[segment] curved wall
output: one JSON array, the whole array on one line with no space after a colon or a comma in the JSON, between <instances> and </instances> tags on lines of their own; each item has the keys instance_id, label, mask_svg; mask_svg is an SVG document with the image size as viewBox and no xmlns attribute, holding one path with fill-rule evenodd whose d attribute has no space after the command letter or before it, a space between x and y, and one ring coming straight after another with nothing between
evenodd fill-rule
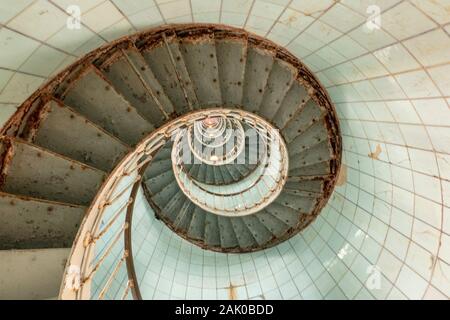
<instances>
[{"instance_id":1,"label":"curved wall","mask_svg":"<svg viewBox=\"0 0 450 320\"><path fill-rule=\"evenodd\" d=\"M143 273L143 298L298 298L311 299L334 298L414 299L450 297L450 6L447 0L343 0L339 1L325 0L150 0L140 1L118 0L0 0L0 124L4 123L19 105L47 79L85 53L120 36L165 23L206 22L230 24L264 36L288 48L311 68L327 88L340 116L344 147L344 165L339 183L327 207L309 228L289 241L269 250L247 255L224 255L201 250L180 239L161 224L147 216L139 237L149 240L141 249L142 260L138 258L138 271ZM70 5L78 5L82 13L80 29L65 11Z\"/></svg>"}]
</instances>

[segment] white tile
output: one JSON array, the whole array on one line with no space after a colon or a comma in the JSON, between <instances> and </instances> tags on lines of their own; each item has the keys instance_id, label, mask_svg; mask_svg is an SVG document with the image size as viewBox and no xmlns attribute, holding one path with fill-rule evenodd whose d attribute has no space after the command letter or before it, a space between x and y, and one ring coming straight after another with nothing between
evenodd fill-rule
<instances>
[{"instance_id":1,"label":"white tile","mask_svg":"<svg viewBox=\"0 0 450 320\"><path fill-rule=\"evenodd\" d=\"M62 28L66 26L68 15L52 4L50 2L42 0L38 0L19 15L8 23L8 26L25 34L43 41L45 41Z\"/></svg>"},{"instance_id":2,"label":"white tile","mask_svg":"<svg viewBox=\"0 0 450 320\"><path fill-rule=\"evenodd\" d=\"M443 31L439 29L419 36L411 39L404 42L405 45L409 50L419 61L423 66L430 66L442 63L448 62L450 58L450 36Z\"/></svg>"},{"instance_id":3,"label":"white tile","mask_svg":"<svg viewBox=\"0 0 450 320\"><path fill-rule=\"evenodd\" d=\"M436 24L425 15L408 2L402 2L402 3L387 11L381 15L381 20L382 28L387 31L399 40L402 40L429 30L436 27ZM414 21L414 23L410 22Z\"/></svg>"},{"instance_id":4,"label":"white tile","mask_svg":"<svg viewBox=\"0 0 450 320\"><path fill-rule=\"evenodd\" d=\"M401 271L398 279L396 285L408 298L414 300L421 299L424 294L427 287L428 283L416 273L408 267L409 266L404 265Z\"/></svg>"},{"instance_id":5,"label":"white tile","mask_svg":"<svg viewBox=\"0 0 450 320\"><path fill-rule=\"evenodd\" d=\"M5 23L9 20L13 18L28 6L33 3L33 0L16 0L12 2L10 1L4 1L0 2L0 23Z\"/></svg>"},{"instance_id":6,"label":"white tile","mask_svg":"<svg viewBox=\"0 0 450 320\"><path fill-rule=\"evenodd\" d=\"M11 69L18 69L26 60L33 52L33 51L39 47L39 43L31 39L13 31L9 30L5 28L0 28L0 67L3 67Z\"/></svg>"}]
</instances>

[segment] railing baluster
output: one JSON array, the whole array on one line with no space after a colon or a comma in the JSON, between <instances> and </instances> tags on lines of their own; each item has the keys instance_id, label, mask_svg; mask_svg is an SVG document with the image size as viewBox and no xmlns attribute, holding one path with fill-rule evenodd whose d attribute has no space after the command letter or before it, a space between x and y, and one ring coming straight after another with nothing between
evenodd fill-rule
<instances>
[{"instance_id":1,"label":"railing baluster","mask_svg":"<svg viewBox=\"0 0 450 320\"><path fill-rule=\"evenodd\" d=\"M121 229L119 231L112 242L98 261L97 263L92 269L88 275L88 276L83 279L83 283L89 280L95 273L106 258L111 252L115 245L118 241L123 232L129 227L127 223L125 223Z\"/></svg>"},{"instance_id":2,"label":"railing baluster","mask_svg":"<svg viewBox=\"0 0 450 320\"><path fill-rule=\"evenodd\" d=\"M129 280L127 281L127 285L121 298L121 300L125 300L125 299L128 295L129 291L132 286L132 282L133 281Z\"/></svg>"},{"instance_id":3,"label":"railing baluster","mask_svg":"<svg viewBox=\"0 0 450 320\"><path fill-rule=\"evenodd\" d=\"M116 266L111 274L108 279L104 287L101 291L98 298L99 300L103 300L104 296L106 293L110 288L115 277L123 263L127 257L128 255L127 251L125 251L123 256L116 265Z\"/></svg>"},{"instance_id":4,"label":"railing baluster","mask_svg":"<svg viewBox=\"0 0 450 320\"><path fill-rule=\"evenodd\" d=\"M125 210L133 201L132 197L131 199L130 197L127 202L121 207L119 208L113 216L113 217L107 225L102 229L98 235L92 237L91 241L95 242L95 241L99 239L105 234L118 218L124 209Z\"/></svg>"},{"instance_id":5,"label":"railing baluster","mask_svg":"<svg viewBox=\"0 0 450 320\"><path fill-rule=\"evenodd\" d=\"M116 195L115 195L113 199L107 201L105 205L106 206L113 204L118 199L129 189L133 187L133 186L136 182L140 181L141 177L139 174L134 180L130 183L122 190Z\"/></svg>"}]
</instances>

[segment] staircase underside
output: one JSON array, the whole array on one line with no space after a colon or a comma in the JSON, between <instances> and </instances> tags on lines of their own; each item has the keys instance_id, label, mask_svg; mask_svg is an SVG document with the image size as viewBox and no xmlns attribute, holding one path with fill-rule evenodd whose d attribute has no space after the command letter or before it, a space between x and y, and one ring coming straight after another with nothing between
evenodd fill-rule
<instances>
[{"instance_id":1,"label":"staircase underside","mask_svg":"<svg viewBox=\"0 0 450 320\"><path fill-rule=\"evenodd\" d=\"M289 152L289 171L283 191L276 200L263 210L249 216L236 218L219 216L195 206L178 188L171 169L170 143L163 147L148 166L143 184L148 200L161 220L170 228L186 239L204 248L222 252L246 252L264 249L286 240L310 224L327 202L336 181L341 159L341 141L337 117L328 95L313 74L289 52L269 41L240 29L216 25L193 24L165 26L120 39L92 52L63 71L32 95L18 110L1 131L0 211L5 212L0 218L0 249L34 249L34 253L51 248L69 248L85 211L112 170L142 139L162 126L192 112L214 108L240 109L257 115L279 130ZM251 173L254 168L246 164L215 167L199 164L188 168L190 174L200 181L214 185L234 183ZM30 217L34 209L36 217ZM15 235L12 228L19 230Z\"/></svg>"}]
</instances>

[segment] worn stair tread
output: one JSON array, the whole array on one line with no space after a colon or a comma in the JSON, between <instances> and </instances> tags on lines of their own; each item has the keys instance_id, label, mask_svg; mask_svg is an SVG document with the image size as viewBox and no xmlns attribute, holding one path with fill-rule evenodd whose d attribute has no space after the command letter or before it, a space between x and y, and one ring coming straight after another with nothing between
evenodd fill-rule
<instances>
[{"instance_id":1,"label":"worn stair tread","mask_svg":"<svg viewBox=\"0 0 450 320\"><path fill-rule=\"evenodd\" d=\"M306 179L309 177L314 177L318 176L325 177L330 175L331 173L330 161L327 160L322 162L307 166L292 169L291 167L288 172L289 176L292 176L303 177Z\"/></svg>"},{"instance_id":2,"label":"worn stair tread","mask_svg":"<svg viewBox=\"0 0 450 320\"><path fill-rule=\"evenodd\" d=\"M262 210L255 215L258 219L271 233L277 237L281 237L282 236L289 230L289 226L283 221L274 216L270 213L265 210Z\"/></svg>"},{"instance_id":3,"label":"worn stair tread","mask_svg":"<svg viewBox=\"0 0 450 320\"><path fill-rule=\"evenodd\" d=\"M314 122L318 121L322 118L324 114L324 110L320 107L317 104L314 100L310 99L295 117L287 123L285 127L282 127L281 131L286 141L290 141L311 126Z\"/></svg>"},{"instance_id":4,"label":"worn stair tread","mask_svg":"<svg viewBox=\"0 0 450 320\"><path fill-rule=\"evenodd\" d=\"M265 208L265 210L281 221L282 221L290 227L295 228L298 224L303 214L300 212L296 210L289 207L284 206L276 202L272 202L270 205Z\"/></svg>"},{"instance_id":5,"label":"worn stair tread","mask_svg":"<svg viewBox=\"0 0 450 320\"><path fill-rule=\"evenodd\" d=\"M251 248L257 246L257 243L255 239L250 231L242 219L243 218L237 217L233 217L229 219L231 220L230 221L233 226L237 240L241 249L246 249Z\"/></svg>"},{"instance_id":6,"label":"worn stair tread","mask_svg":"<svg viewBox=\"0 0 450 320\"><path fill-rule=\"evenodd\" d=\"M296 195L294 195L284 192L282 192L279 196L274 202L301 212L305 213L309 213L312 209L316 202L316 199L308 197L304 197Z\"/></svg>"},{"instance_id":7,"label":"worn stair tread","mask_svg":"<svg viewBox=\"0 0 450 320\"><path fill-rule=\"evenodd\" d=\"M259 219L254 216L256 215L247 215L249 216L244 216L241 218L253 236L255 240L258 244L260 246L266 245L274 236L273 235L259 220Z\"/></svg>"},{"instance_id":8,"label":"worn stair tread","mask_svg":"<svg viewBox=\"0 0 450 320\"><path fill-rule=\"evenodd\" d=\"M129 104L113 87L96 68L90 66L87 71L70 86L64 95L63 100L66 104L87 118L100 126L124 142L129 145L134 145L154 129L153 125L142 117L134 107Z\"/></svg>"},{"instance_id":9,"label":"worn stair tread","mask_svg":"<svg viewBox=\"0 0 450 320\"><path fill-rule=\"evenodd\" d=\"M207 35L205 35L201 42L193 42L186 38L180 39L180 44L179 48L183 56L183 59L193 85L199 105L203 108L210 106L222 106L222 101L219 77L219 72L217 62L217 56L214 38Z\"/></svg>"},{"instance_id":10,"label":"worn stair tread","mask_svg":"<svg viewBox=\"0 0 450 320\"><path fill-rule=\"evenodd\" d=\"M204 234L204 241L206 245L213 247L218 247L221 245L221 241L220 230L218 222L218 216L215 214L207 212L205 215L205 219L204 226L205 229Z\"/></svg>"},{"instance_id":11,"label":"worn stair tread","mask_svg":"<svg viewBox=\"0 0 450 320\"><path fill-rule=\"evenodd\" d=\"M223 179L222 175L218 166L212 166L213 168L213 174L214 180L213 184L215 185L219 185L223 184Z\"/></svg>"},{"instance_id":12,"label":"worn stair tread","mask_svg":"<svg viewBox=\"0 0 450 320\"><path fill-rule=\"evenodd\" d=\"M52 99L46 106L41 119L33 135L32 139L33 143L57 153L94 167L107 172L111 171L121 158L125 156L129 151L129 147L113 136L60 102Z\"/></svg>"},{"instance_id":13,"label":"worn stair tread","mask_svg":"<svg viewBox=\"0 0 450 320\"><path fill-rule=\"evenodd\" d=\"M295 177L288 177L287 182L286 180L285 187L286 189L303 191L317 193L321 193L324 187L324 185L323 180L300 180Z\"/></svg>"},{"instance_id":14,"label":"worn stair tread","mask_svg":"<svg viewBox=\"0 0 450 320\"><path fill-rule=\"evenodd\" d=\"M248 49L244 85L244 89L242 105L246 111L252 112L256 112L258 111L264 96L264 91L274 62L274 58L272 54L268 52L250 46Z\"/></svg>"},{"instance_id":15,"label":"worn stair tread","mask_svg":"<svg viewBox=\"0 0 450 320\"><path fill-rule=\"evenodd\" d=\"M234 229L229 217L219 216L217 216L219 229L220 230L219 235L220 233L220 243L222 248L235 248L239 247L239 243L236 237Z\"/></svg>"},{"instance_id":16,"label":"worn stair tread","mask_svg":"<svg viewBox=\"0 0 450 320\"><path fill-rule=\"evenodd\" d=\"M100 66L101 69L106 78L111 82L114 87L129 103L137 109L139 113L155 127L159 127L167 118L167 113L163 109L156 95L147 85L141 74L139 73L138 68L130 59L125 50L116 52L104 65Z\"/></svg>"},{"instance_id":17,"label":"worn stair tread","mask_svg":"<svg viewBox=\"0 0 450 320\"><path fill-rule=\"evenodd\" d=\"M272 119L280 107L296 76L296 70L292 67L286 63L278 59L275 59L264 91L264 95L259 109L259 114L266 119Z\"/></svg>"},{"instance_id":18,"label":"worn stair tread","mask_svg":"<svg viewBox=\"0 0 450 320\"><path fill-rule=\"evenodd\" d=\"M187 233L189 237L198 240L203 240L204 238L205 226L205 218L207 213L202 209L200 207L196 206L193 213L191 222L190 222L188 230L188 233Z\"/></svg>"},{"instance_id":19,"label":"worn stair tread","mask_svg":"<svg viewBox=\"0 0 450 320\"><path fill-rule=\"evenodd\" d=\"M228 107L239 107L242 105L244 81L245 77L245 69L247 57L247 42L243 39L216 39L216 47L219 72L220 86L223 106Z\"/></svg>"},{"instance_id":20,"label":"worn stair tread","mask_svg":"<svg viewBox=\"0 0 450 320\"><path fill-rule=\"evenodd\" d=\"M314 123L305 131L289 142L287 146L289 151L291 155L297 154L306 150L310 149L323 141L328 138L328 133L325 120L321 120Z\"/></svg>"},{"instance_id":21,"label":"worn stair tread","mask_svg":"<svg viewBox=\"0 0 450 320\"><path fill-rule=\"evenodd\" d=\"M0 192L0 250L11 249L65 248L70 248L80 225L82 219L87 208L83 206L77 206L68 204L37 199Z\"/></svg>"},{"instance_id":22,"label":"worn stair tread","mask_svg":"<svg viewBox=\"0 0 450 320\"><path fill-rule=\"evenodd\" d=\"M180 82L178 73L172 60L181 59L181 57L177 56L173 57L167 46L163 43L151 48L151 50L145 50L141 52L145 60L149 66L156 79L158 80L164 91L166 93L173 105L175 110L180 114L184 113L191 110L190 104L186 98L184 88Z\"/></svg>"},{"instance_id":23,"label":"worn stair tread","mask_svg":"<svg viewBox=\"0 0 450 320\"><path fill-rule=\"evenodd\" d=\"M152 201L161 209L163 209L172 199L177 193L180 190L176 180L174 180L168 184L158 192L151 197Z\"/></svg>"},{"instance_id":24,"label":"worn stair tread","mask_svg":"<svg viewBox=\"0 0 450 320\"><path fill-rule=\"evenodd\" d=\"M165 38L166 47L176 71L180 87L182 88L184 95L188 103L189 110L192 110L200 108L200 105L191 75L186 65L185 56L182 51L183 50L180 43L180 39L178 39L176 35L171 35Z\"/></svg>"},{"instance_id":25,"label":"worn stair tread","mask_svg":"<svg viewBox=\"0 0 450 320\"><path fill-rule=\"evenodd\" d=\"M154 177L152 177L144 181L149 191L153 194L155 194L159 192L166 186L170 183L175 180L174 175L172 170L168 171L166 171Z\"/></svg>"},{"instance_id":26,"label":"worn stair tread","mask_svg":"<svg viewBox=\"0 0 450 320\"><path fill-rule=\"evenodd\" d=\"M161 108L168 115L173 115L176 111L173 104L169 97L166 93L144 58L139 50L133 47L127 50L126 53L128 57L135 67L140 74L141 78L145 83L147 88L151 91L153 96L158 100ZM178 110L178 114L182 114L183 110Z\"/></svg>"},{"instance_id":27,"label":"worn stair tread","mask_svg":"<svg viewBox=\"0 0 450 320\"><path fill-rule=\"evenodd\" d=\"M7 175L1 188L2 191L10 193L66 203L82 205L89 205L106 177L104 172L37 146L15 139L9 139L3 138L1 141L10 145L12 153L12 158L2 170L6 170Z\"/></svg>"},{"instance_id":28,"label":"worn stair tread","mask_svg":"<svg viewBox=\"0 0 450 320\"><path fill-rule=\"evenodd\" d=\"M223 165L218 167L221 173L222 177L222 184L229 184L235 181L233 177L231 175L228 169L228 167L227 165Z\"/></svg>"},{"instance_id":29,"label":"worn stair tread","mask_svg":"<svg viewBox=\"0 0 450 320\"><path fill-rule=\"evenodd\" d=\"M283 100L275 115L273 116L272 121L278 128L284 128L289 121L303 108L305 103L310 99L306 88L297 80L292 83L292 84L289 90Z\"/></svg>"},{"instance_id":30,"label":"worn stair tread","mask_svg":"<svg viewBox=\"0 0 450 320\"><path fill-rule=\"evenodd\" d=\"M184 231L184 232L188 230L190 222L191 222L192 216L195 209L195 205L187 198L185 198L185 201L179 213L173 223L174 228L178 230Z\"/></svg>"},{"instance_id":31,"label":"worn stair tread","mask_svg":"<svg viewBox=\"0 0 450 320\"><path fill-rule=\"evenodd\" d=\"M206 167L207 165L205 179L205 183L210 184L214 184L215 180L214 173L214 166L208 165L205 164Z\"/></svg>"},{"instance_id":32,"label":"worn stair tread","mask_svg":"<svg viewBox=\"0 0 450 320\"><path fill-rule=\"evenodd\" d=\"M161 211L162 215L166 218L172 223L174 222L177 216L181 210L187 198L186 197L183 192L179 189L178 189L176 193L171 197L169 201Z\"/></svg>"},{"instance_id":33,"label":"worn stair tread","mask_svg":"<svg viewBox=\"0 0 450 320\"><path fill-rule=\"evenodd\" d=\"M234 181L238 181L241 177L241 172L238 171L235 167L240 165L236 164L234 164L228 165L230 164L226 165L225 166L225 167L229 174L232 178Z\"/></svg>"},{"instance_id":34,"label":"worn stair tread","mask_svg":"<svg viewBox=\"0 0 450 320\"><path fill-rule=\"evenodd\" d=\"M150 165L148 170L145 173L145 177L146 179L150 179L155 177L167 171L173 170L172 169L172 161L169 159L163 159L165 160L153 161L152 161Z\"/></svg>"},{"instance_id":35,"label":"worn stair tread","mask_svg":"<svg viewBox=\"0 0 450 320\"><path fill-rule=\"evenodd\" d=\"M324 140L314 146L299 153L295 154L290 154L289 158L290 164L291 169L313 165L317 163L334 159L334 156L331 149L329 140Z\"/></svg>"}]
</instances>

